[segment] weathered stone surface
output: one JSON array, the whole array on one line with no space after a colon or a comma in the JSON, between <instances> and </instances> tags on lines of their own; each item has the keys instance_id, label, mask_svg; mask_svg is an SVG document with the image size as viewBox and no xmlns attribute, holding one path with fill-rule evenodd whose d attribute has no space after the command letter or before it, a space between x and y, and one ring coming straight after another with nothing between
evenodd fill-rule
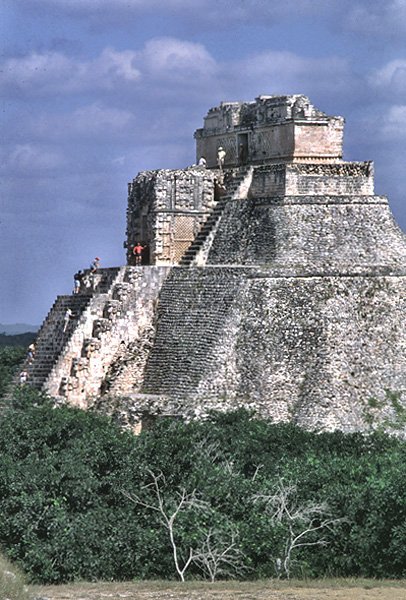
<instances>
[{"instance_id":1,"label":"weathered stone surface","mask_svg":"<svg viewBox=\"0 0 406 600\"><path fill-rule=\"evenodd\" d=\"M209 112L203 129L196 133L198 157L204 150L209 166L215 166L215 154L220 140L228 153L225 170L196 167L179 170L162 170L140 173L129 186L127 230L128 268L99 270L85 295L58 298L41 330L35 362L27 367L32 382L56 397L84 407L93 406L114 415L124 425L134 429L160 415L170 414L190 418L203 417L211 410L229 410L244 406L278 421L291 420L312 429L367 430L380 424L405 436L406 394L406 237L394 222L386 197L374 195L373 163L344 163L341 158L343 120L317 111L304 96L265 97L250 103L225 103ZM132 249L137 240L147 246L143 266L133 267ZM73 307L77 316L63 332L65 310ZM248 144L243 166L238 154L240 140Z\"/></svg>"},{"instance_id":2,"label":"weathered stone surface","mask_svg":"<svg viewBox=\"0 0 406 600\"><path fill-rule=\"evenodd\" d=\"M61 297L54 307L44 324L37 339L36 359L27 368L30 380L33 384L46 390L51 396L85 408L90 406L100 394L110 388L109 375L118 355L131 344L137 344L153 321L160 287L168 273L168 267L153 267L146 269L139 267L124 267L115 271L115 277L107 277L112 273L105 273L103 269L98 270L98 276L104 279L105 284L102 291L95 291L92 295L65 297ZM77 310L67 330L63 332L63 316L69 301L71 306L81 306L85 301L84 308L81 313ZM127 382L126 391L132 390L132 383Z\"/></svg>"},{"instance_id":3,"label":"weathered stone surface","mask_svg":"<svg viewBox=\"0 0 406 600\"><path fill-rule=\"evenodd\" d=\"M356 163L341 162L336 164L303 163L279 164L256 167L250 191L251 197L297 196L344 195L370 195L374 193L373 166L372 162Z\"/></svg>"},{"instance_id":4,"label":"weathered stone surface","mask_svg":"<svg viewBox=\"0 0 406 600\"><path fill-rule=\"evenodd\" d=\"M260 96L253 102L244 103L232 102L222 102L220 106L210 109L204 121L204 127L195 132L197 152L197 161L202 156L206 158L209 167L215 167L217 163L217 150L220 146L226 150L225 163L226 168L247 164L278 163L289 161L338 162L342 157L342 142L344 121L342 117L330 117L313 106L305 95L294 95L290 96Z\"/></svg>"},{"instance_id":5,"label":"weathered stone surface","mask_svg":"<svg viewBox=\"0 0 406 600\"><path fill-rule=\"evenodd\" d=\"M129 186L127 218L127 239L126 244L128 265L136 264L132 251L134 245L139 242L146 246L143 255L143 264L159 265L172 264L180 259L199 231L202 224L211 212L215 202L217 177L215 173L204 168L195 167L182 170L168 170L148 171L140 173Z\"/></svg>"},{"instance_id":6,"label":"weathered stone surface","mask_svg":"<svg viewBox=\"0 0 406 600\"><path fill-rule=\"evenodd\" d=\"M291 419L307 427L329 429L339 428L348 431L364 428L368 398L385 401L385 390L402 391L406 385L406 349L403 320L406 308L406 277L343 276L273 277L271 271L264 276L253 269L229 267L191 269L187 277L182 269L175 269L167 281L161 295L156 338L147 365L141 393L166 398L166 406L190 416L207 414L209 410L227 410L240 406L250 407L278 421ZM384 415L392 415L389 406Z\"/></svg>"},{"instance_id":7,"label":"weathered stone surface","mask_svg":"<svg viewBox=\"0 0 406 600\"><path fill-rule=\"evenodd\" d=\"M389 273L405 268L406 262L405 236L393 220L386 198L374 196L297 196L265 198L254 198L243 201L228 202L208 256L208 264L256 264L286 270L291 274L299 275L324 272L328 274L332 271L345 273L361 268L373 271L380 269Z\"/></svg>"}]
</instances>

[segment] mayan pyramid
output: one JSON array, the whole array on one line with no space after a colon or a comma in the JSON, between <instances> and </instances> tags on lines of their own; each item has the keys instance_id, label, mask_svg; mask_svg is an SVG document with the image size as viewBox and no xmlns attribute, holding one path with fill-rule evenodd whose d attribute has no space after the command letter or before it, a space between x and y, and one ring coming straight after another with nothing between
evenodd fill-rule
<instances>
[{"instance_id":1,"label":"mayan pyramid","mask_svg":"<svg viewBox=\"0 0 406 600\"><path fill-rule=\"evenodd\" d=\"M393 429L405 427L402 417L406 401L406 237L394 221L386 197L374 195L373 162L347 162L342 160L343 117L330 117L314 107L305 95L286 96L261 96L248 103L225 102L207 112L203 128L196 130L196 165L184 169L143 171L128 185L127 234L127 266L97 270L76 295L58 297L39 333L35 361L28 367L30 383L60 400L86 408L94 406L115 414L135 427L163 414L202 419L211 410L232 410L241 406L278 421L290 420L310 429L366 430L381 425ZM142 265L135 265L134 245L142 244ZM225 149L224 165L218 165L218 148ZM64 318L68 307L74 314L65 328Z\"/></svg>"}]
</instances>

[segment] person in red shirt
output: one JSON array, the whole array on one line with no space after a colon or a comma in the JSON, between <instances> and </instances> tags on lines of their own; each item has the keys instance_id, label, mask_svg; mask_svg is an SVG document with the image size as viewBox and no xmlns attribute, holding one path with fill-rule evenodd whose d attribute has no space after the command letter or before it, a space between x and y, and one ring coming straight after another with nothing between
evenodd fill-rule
<instances>
[{"instance_id":1,"label":"person in red shirt","mask_svg":"<svg viewBox=\"0 0 406 600\"><path fill-rule=\"evenodd\" d=\"M146 247L147 246L142 246L138 241L137 243L133 249L133 254L135 257L135 264L136 266L141 265L142 261L142 252Z\"/></svg>"}]
</instances>

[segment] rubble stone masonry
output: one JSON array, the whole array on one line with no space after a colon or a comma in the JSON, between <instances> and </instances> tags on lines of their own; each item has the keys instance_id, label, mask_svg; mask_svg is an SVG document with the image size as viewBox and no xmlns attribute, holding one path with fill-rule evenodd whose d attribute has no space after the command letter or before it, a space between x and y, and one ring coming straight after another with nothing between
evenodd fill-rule
<instances>
[{"instance_id":1,"label":"rubble stone masonry","mask_svg":"<svg viewBox=\"0 0 406 600\"><path fill-rule=\"evenodd\" d=\"M363 432L380 426L405 436L406 408L406 237L394 221L386 197L374 195L373 163L342 161L342 117L329 117L314 107L305 96L291 96L261 96L251 103L224 103L208 112L204 127L196 132L198 159L204 152L209 166L141 172L129 185L126 242L128 267L98 271L94 288L75 297L59 297L38 335L36 360L28 368L32 383L62 401L115 414L124 423L135 428L154 417L165 414L201 419L211 410L229 411L244 406L276 421L291 420L307 428ZM216 168L216 152L220 140L228 153L224 170ZM61 332L64 310L71 305L77 314L66 332ZM144 244L143 265L135 267L132 249L137 242Z\"/></svg>"}]
</instances>

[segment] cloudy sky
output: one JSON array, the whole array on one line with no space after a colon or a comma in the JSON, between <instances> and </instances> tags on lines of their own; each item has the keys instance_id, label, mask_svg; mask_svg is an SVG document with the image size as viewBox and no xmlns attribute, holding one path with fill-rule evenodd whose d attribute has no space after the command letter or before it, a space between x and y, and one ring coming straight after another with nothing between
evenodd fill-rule
<instances>
[{"instance_id":1,"label":"cloudy sky","mask_svg":"<svg viewBox=\"0 0 406 600\"><path fill-rule=\"evenodd\" d=\"M406 0L2 0L1 107L1 171L0 272L1 280L0 323L24 322L40 324L58 294L71 293L72 275L78 268L87 267L96 254L102 258L102 267L124 264L125 215L127 182L143 169L183 167L195 162L193 134L209 108L224 100L251 100L261 94L307 94L318 108L328 113L346 117L345 156L347 160L375 160L376 192L388 195L396 219L406 231Z\"/></svg>"}]
</instances>

